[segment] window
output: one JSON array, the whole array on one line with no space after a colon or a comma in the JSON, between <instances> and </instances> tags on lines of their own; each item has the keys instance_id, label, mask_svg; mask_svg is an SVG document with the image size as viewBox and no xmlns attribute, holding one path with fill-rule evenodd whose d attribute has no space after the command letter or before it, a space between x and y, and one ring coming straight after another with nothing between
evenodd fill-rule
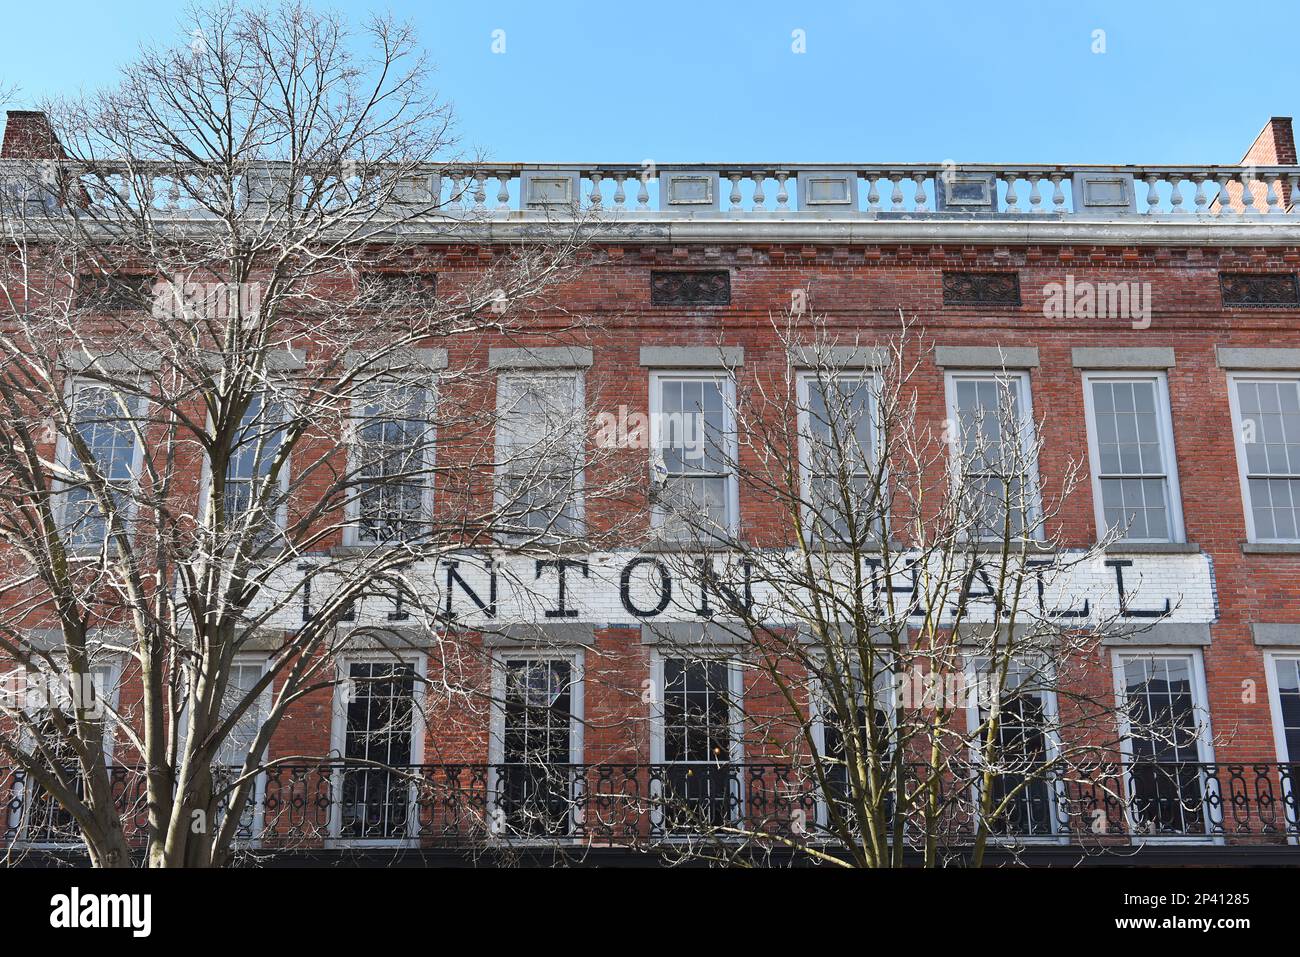
<instances>
[{"instance_id":1,"label":"window","mask_svg":"<svg viewBox=\"0 0 1300 957\"><path fill-rule=\"evenodd\" d=\"M280 466L276 488L267 491L264 486L283 443L284 408L279 402L257 395L251 398L242 418L239 430L233 441L226 472L224 502L227 528L236 528L250 508L260 508L268 519L266 524L283 525L283 515L289 475L287 463ZM264 492L267 497L258 500Z\"/></svg>"},{"instance_id":2,"label":"window","mask_svg":"<svg viewBox=\"0 0 1300 957\"><path fill-rule=\"evenodd\" d=\"M972 538L1002 539L1009 528L1010 537L1023 537L1027 528L1033 529L1036 538L1037 501L1036 452L1028 376L1022 373L948 374L947 385L950 420L950 439L954 444L953 470L958 479L963 526Z\"/></svg>"},{"instance_id":3,"label":"window","mask_svg":"<svg viewBox=\"0 0 1300 957\"><path fill-rule=\"evenodd\" d=\"M1100 536L1116 530L1122 539L1137 542L1174 542L1183 540L1181 513L1167 391L1164 376L1089 375L1084 378L1085 397L1095 500Z\"/></svg>"},{"instance_id":4,"label":"window","mask_svg":"<svg viewBox=\"0 0 1300 957\"><path fill-rule=\"evenodd\" d=\"M380 841L410 838L419 831L414 790L409 778L411 764L419 764L421 726L416 698L416 688L422 681L423 660L396 660L389 656L371 659L353 659L341 663L342 675L334 735L336 748L346 764L335 772L334 834L352 841Z\"/></svg>"},{"instance_id":5,"label":"window","mask_svg":"<svg viewBox=\"0 0 1300 957\"><path fill-rule=\"evenodd\" d=\"M997 661L987 658L972 658L967 673L974 693L968 696L968 716L972 729L984 729L992 714L993 704L998 704L996 736L991 751L983 730L971 744L979 765L991 758L993 774L989 804L992 814L988 829L995 834L1023 836L1047 836L1056 832L1062 808L1059 786L1062 782L1046 769L1055 752L1056 703L1044 662L1027 658ZM977 809L983 805L978 782L974 798ZM1005 677L999 676L1005 663Z\"/></svg>"},{"instance_id":6,"label":"window","mask_svg":"<svg viewBox=\"0 0 1300 957\"><path fill-rule=\"evenodd\" d=\"M1198 656L1156 652L1116 656L1127 764L1125 778L1131 825L1140 833L1192 835L1221 824L1221 811L1210 812L1217 802L1213 796L1214 783L1205 776L1201 763L1209 760L1208 716L1204 704L1204 679Z\"/></svg>"},{"instance_id":7,"label":"window","mask_svg":"<svg viewBox=\"0 0 1300 957\"><path fill-rule=\"evenodd\" d=\"M142 447L137 433L144 404L144 398L98 382L75 379L71 387L71 408L73 429L90 454L94 468L103 479L119 519L128 520L133 509L130 497L139 472ZM73 548L98 547L107 539L110 522L96 499L93 483L71 440L66 436L61 439L62 451L60 458L70 476L63 484L61 521L68 545Z\"/></svg>"},{"instance_id":8,"label":"window","mask_svg":"<svg viewBox=\"0 0 1300 957\"><path fill-rule=\"evenodd\" d=\"M1245 499L1248 536L1251 541L1300 541L1300 379L1292 377L1240 377L1231 379L1230 396L1232 400L1239 468Z\"/></svg>"},{"instance_id":9,"label":"window","mask_svg":"<svg viewBox=\"0 0 1300 957\"><path fill-rule=\"evenodd\" d=\"M356 406L357 422L352 464L357 488L351 537L354 544L370 544L413 540L426 533L431 514L432 474L434 451L434 429L431 423L432 397L429 389L409 382L383 381L367 384L362 390Z\"/></svg>"},{"instance_id":10,"label":"window","mask_svg":"<svg viewBox=\"0 0 1300 957\"><path fill-rule=\"evenodd\" d=\"M716 374L654 375L651 380L652 495L655 499L651 522L669 538L685 539L695 537L728 538L736 529L738 510L735 465L737 458L736 438L732 417L734 396L730 379Z\"/></svg>"},{"instance_id":11,"label":"window","mask_svg":"<svg viewBox=\"0 0 1300 957\"><path fill-rule=\"evenodd\" d=\"M884 502L876 497L873 482L877 461L877 424L875 414L878 386L874 376L838 374L830 377L807 373L799 378L800 455L804 486L803 497L806 527L818 538L857 542L880 537Z\"/></svg>"},{"instance_id":12,"label":"window","mask_svg":"<svg viewBox=\"0 0 1300 957\"><path fill-rule=\"evenodd\" d=\"M853 782L856 777L849 768L859 753L864 773L868 767L868 747L875 752L878 771L878 785L874 795L865 781L860 796L868 802L876 795L883 797L883 810L886 820L892 817L895 799L887 768L893 749L892 705L894 694L890 664L882 655L875 662L873 687L869 693L862 676L861 659L855 645L835 650L834 657L822 656L815 666L813 693L812 731L827 790L819 803L819 822L823 827L834 828L838 822L847 821L849 828L857 828Z\"/></svg>"},{"instance_id":13,"label":"window","mask_svg":"<svg viewBox=\"0 0 1300 957\"><path fill-rule=\"evenodd\" d=\"M58 845L78 842L80 831L73 815L24 770L16 770L9 808L8 829L25 843ZM71 682L75 679L64 663L59 669L30 674L27 678L29 689L39 688L43 698L37 707L30 708L28 714L40 741L49 742L49 765L59 768L79 797L84 797L83 777L80 763L73 749L57 730L53 712L57 709L68 723L74 720ZM89 711L105 724L104 747L106 763L111 764L113 739L111 711L116 708L118 668L111 662L91 665L88 677L81 690L84 699L90 702ZM30 736L25 744L31 748L34 743ZM37 685L34 680L39 676L42 683Z\"/></svg>"},{"instance_id":14,"label":"window","mask_svg":"<svg viewBox=\"0 0 1300 957\"><path fill-rule=\"evenodd\" d=\"M583 441L586 435L582 376L572 372L553 373L511 373L500 376L498 391L498 502L502 523L509 533L519 535L552 534L564 536L582 534Z\"/></svg>"},{"instance_id":15,"label":"window","mask_svg":"<svg viewBox=\"0 0 1300 957\"><path fill-rule=\"evenodd\" d=\"M1270 656L1272 676L1271 693L1271 704L1279 762L1285 765L1281 777L1285 825L1292 834L1300 833L1300 654L1276 654ZM1259 779L1258 768L1254 776Z\"/></svg>"},{"instance_id":16,"label":"window","mask_svg":"<svg viewBox=\"0 0 1300 957\"><path fill-rule=\"evenodd\" d=\"M702 827L719 827L735 819L739 811L740 791L739 769L735 765L741 760L740 719L740 671L731 661L672 657L657 658L658 711L652 746L652 762L661 766L653 781L659 806L655 819L658 827L668 831L697 831Z\"/></svg>"},{"instance_id":17,"label":"window","mask_svg":"<svg viewBox=\"0 0 1300 957\"><path fill-rule=\"evenodd\" d=\"M496 783L494 789L505 829L510 834L528 836L561 836L569 833L574 823L573 806L581 783L578 765L581 760L581 660L573 656L518 654L497 660L492 754Z\"/></svg>"}]
</instances>

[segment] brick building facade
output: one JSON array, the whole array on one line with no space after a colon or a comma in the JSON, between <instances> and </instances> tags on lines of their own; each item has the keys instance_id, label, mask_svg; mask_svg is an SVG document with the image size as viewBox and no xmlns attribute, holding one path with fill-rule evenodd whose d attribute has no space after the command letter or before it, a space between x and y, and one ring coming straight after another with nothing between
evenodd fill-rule
<instances>
[{"instance_id":1,"label":"brick building facade","mask_svg":"<svg viewBox=\"0 0 1300 957\"><path fill-rule=\"evenodd\" d=\"M454 367L563 370L577 377L594 412L654 414L680 379L779 376L791 360L771 321L801 293L832 339L865 348L896 333L901 312L930 343L915 353L918 419L939 425L952 416L956 380L1012 372L1043 433L1038 476L1049 486L1084 452L1094 471L1054 518L1051 533L1065 549L1088 549L1105 531L1105 482L1148 481L1137 494L1164 496L1146 534L1109 546L1090 595L1138 610L1169 609L1138 636L1105 643L1092 666L1093 689L1127 688L1125 669L1164 669L1164 690L1208 716L1209 732L1178 759L1198 768L1175 798L1167 845L1207 856L1245 846L1260 854L1294 854L1300 826L1292 764L1300 762L1300 213L1291 201L1300 176L1289 118L1272 118L1238 167L972 167L947 174L943 167L667 167L654 172L660 211L642 211L640 168L579 166L511 171L497 223L503 243L552 197L598 196L611 214L579 275L554 292L555 302L591 321L583 335L556 340L541 309L535 337L448 342L442 361ZM581 814L522 837L567 846L618 845L615 822L600 834L589 822L613 811L615 795L663 787L665 707L643 699L644 682L689 690L656 630L707 628L710 619L676 607L658 613L653 552L611 547L537 566L531 606L497 587L483 568L434 569L451 601L472 617L491 605L502 628L493 638L467 632L486 689L493 669L513 668L553 690L543 724L560 708L574 717L569 727L505 727L540 718L502 705L451 709L438 701L439 643L430 637L414 640L404 660L434 686L426 706L409 715L410 742L384 743L387 762L422 766L428 792L386 776L361 782L384 793L339 799L339 779L306 763L277 765L263 775L247 826L252 841L270 820L301 837L295 849L415 847L435 853L491 819L509 735L542 733L560 764L579 765ZM355 748L335 690L324 689L299 701L270 745L270 755L352 756ZM1101 465L1105 415L1121 417L1115 387L1151 404L1138 441L1162 450L1160 466ZM744 793L735 814L783 801L774 749L743 733L729 745ZM439 296L471 283L492 244L429 239L419 268L436 273ZM4 158L44 158L58 148L42 135L40 115L9 113ZM755 543L780 538L781 524L733 487L730 521ZM6 841L38 844L29 805L10 774ZM632 448L613 457L643 477L635 511L649 523L647 452ZM725 679L733 692L758 700L772 691L741 670ZM584 516L594 539L617 522L595 501ZM527 606L548 640L536 648L518 631ZM1068 849L1073 826L1059 824L1036 836ZM1123 835L1125 809L1092 795ZM344 657L354 670L387 660L374 651ZM403 677L373 687L410 695ZM133 694L128 674L118 694Z\"/></svg>"}]
</instances>

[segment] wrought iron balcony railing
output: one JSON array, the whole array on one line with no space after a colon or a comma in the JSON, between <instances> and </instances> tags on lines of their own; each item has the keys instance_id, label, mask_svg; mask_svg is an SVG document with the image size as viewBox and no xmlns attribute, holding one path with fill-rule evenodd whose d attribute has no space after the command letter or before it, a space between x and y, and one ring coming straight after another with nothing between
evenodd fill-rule
<instances>
[{"instance_id":1,"label":"wrought iron balcony railing","mask_svg":"<svg viewBox=\"0 0 1300 957\"><path fill-rule=\"evenodd\" d=\"M380 767L337 763L276 765L264 772L239 826L239 840L266 850L335 847L375 843L427 847L467 847L513 842L636 847L681 840L833 842L854 834L854 812L842 775L829 774L830 789L820 790L808 766L771 763L719 764L595 764L585 765L453 764ZM1068 844L1131 844L1163 839L1294 845L1300 841L1296 764L1203 764L1183 762L1054 768L1032 778L1006 774L994 778L990 805L1002 808L985 828L994 840L1045 840ZM70 816L21 771L0 768L0 808L5 808L4 843L34 846L76 844L77 830ZM917 837L929 829L950 846L969 844L978 830L981 802L972 773L947 773L939 779L941 815L928 823L893 792L882 794L878 813L891 823L896 808L902 808L904 834ZM145 822L143 774L136 768L116 767L111 770L114 794L130 833L142 839ZM905 789L913 789L928 771L917 765L906 770Z\"/></svg>"}]
</instances>

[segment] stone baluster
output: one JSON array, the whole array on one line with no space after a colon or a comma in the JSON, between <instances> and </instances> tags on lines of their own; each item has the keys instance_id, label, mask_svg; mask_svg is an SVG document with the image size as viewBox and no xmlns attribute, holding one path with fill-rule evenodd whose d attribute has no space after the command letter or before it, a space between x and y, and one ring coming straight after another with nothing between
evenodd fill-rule
<instances>
[{"instance_id":1,"label":"stone baluster","mask_svg":"<svg viewBox=\"0 0 1300 957\"><path fill-rule=\"evenodd\" d=\"M777 171L774 175L778 182L777 203L777 211L788 211L789 207L789 194L786 183L789 173L782 171Z\"/></svg>"},{"instance_id":2,"label":"stone baluster","mask_svg":"<svg viewBox=\"0 0 1300 957\"><path fill-rule=\"evenodd\" d=\"M649 209L648 202L649 202L648 183L651 177L650 170L644 170L638 178L639 186L637 197L637 209L644 211Z\"/></svg>"},{"instance_id":3,"label":"stone baluster","mask_svg":"<svg viewBox=\"0 0 1300 957\"><path fill-rule=\"evenodd\" d=\"M867 199L869 212L878 212L880 209L880 201L879 184L882 178L878 175L872 175L867 177L869 185Z\"/></svg>"},{"instance_id":4,"label":"stone baluster","mask_svg":"<svg viewBox=\"0 0 1300 957\"><path fill-rule=\"evenodd\" d=\"M1066 204L1065 196L1062 186L1062 181L1064 177L1062 173L1057 172L1049 175L1049 180L1052 184L1053 188L1052 196L1053 212L1064 213Z\"/></svg>"},{"instance_id":5,"label":"stone baluster","mask_svg":"<svg viewBox=\"0 0 1300 957\"><path fill-rule=\"evenodd\" d=\"M1182 206L1184 198L1181 189L1181 184L1185 177L1177 172L1173 172L1169 176L1171 191L1170 195L1171 213L1176 214L1187 214L1188 210Z\"/></svg>"},{"instance_id":6,"label":"stone baluster","mask_svg":"<svg viewBox=\"0 0 1300 957\"><path fill-rule=\"evenodd\" d=\"M613 199L616 209L622 211L626 211L626 196L624 188L624 182L627 174L621 173L614 174L615 188Z\"/></svg>"},{"instance_id":7,"label":"stone baluster","mask_svg":"<svg viewBox=\"0 0 1300 957\"><path fill-rule=\"evenodd\" d=\"M1191 174L1191 178L1196 188L1194 197L1195 211L1198 214L1206 214L1208 207L1208 201L1205 186L1207 175L1200 172Z\"/></svg>"},{"instance_id":8,"label":"stone baluster","mask_svg":"<svg viewBox=\"0 0 1300 957\"><path fill-rule=\"evenodd\" d=\"M486 206L485 202L486 198L486 185L487 175L486 171L476 170L473 174L474 183L473 204L473 208L477 211L485 210Z\"/></svg>"},{"instance_id":9,"label":"stone baluster","mask_svg":"<svg viewBox=\"0 0 1300 957\"><path fill-rule=\"evenodd\" d=\"M592 208L596 209L600 209L603 203L602 184L603 175L598 171L593 170L590 174L591 190L588 197L591 203Z\"/></svg>"},{"instance_id":10,"label":"stone baluster","mask_svg":"<svg viewBox=\"0 0 1300 957\"><path fill-rule=\"evenodd\" d=\"M1241 216L1259 215L1260 211L1257 206L1253 188L1256 179L1252 170L1244 170L1236 177L1241 185L1241 195L1242 203Z\"/></svg>"},{"instance_id":11,"label":"stone baluster","mask_svg":"<svg viewBox=\"0 0 1300 957\"><path fill-rule=\"evenodd\" d=\"M510 171L502 170L497 173L498 183L498 189L497 196L498 210L510 210L509 184L511 176Z\"/></svg>"},{"instance_id":12,"label":"stone baluster","mask_svg":"<svg viewBox=\"0 0 1300 957\"><path fill-rule=\"evenodd\" d=\"M912 175L913 180L916 185L914 200L914 211L920 213L928 212L928 197L925 185L926 179L928 174L924 172L917 172Z\"/></svg>"},{"instance_id":13,"label":"stone baluster","mask_svg":"<svg viewBox=\"0 0 1300 957\"><path fill-rule=\"evenodd\" d=\"M1270 214L1274 214L1284 212L1282 208L1281 203L1279 184L1281 178L1279 174L1273 173L1268 176L1267 183L1266 206L1265 213Z\"/></svg>"},{"instance_id":14,"label":"stone baluster","mask_svg":"<svg viewBox=\"0 0 1300 957\"><path fill-rule=\"evenodd\" d=\"M1003 174L1007 184L1006 200L1007 206L1007 212L1017 213L1022 212L1019 202L1019 198L1016 186L1018 178L1018 174L1014 172L1007 172Z\"/></svg>"},{"instance_id":15,"label":"stone baluster","mask_svg":"<svg viewBox=\"0 0 1300 957\"><path fill-rule=\"evenodd\" d=\"M1290 201L1291 205L1290 212L1292 216L1300 216L1300 173L1292 173L1288 175L1290 187Z\"/></svg>"},{"instance_id":16,"label":"stone baluster","mask_svg":"<svg viewBox=\"0 0 1300 957\"><path fill-rule=\"evenodd\" d=\"M901 186L902 174L891 172L888 177L893 185L891 196L891 207L892 211L904 211L904 194Z\"/></svg>"},{"instance_id":17,"label":"stone baluster","mask_svg":"<svg viewBox=\"0 0 1300 957\"><path fill-rule=\"evenodd\" d=\"M1148 215L1154 214L1158 212L1159 198L1157 188L1159 177L1157 174L1147 173L1144 178L1147 185L1148 191L1146 199L1147 209L1146 211Z\"/></svg>"},{"instance_id":18,"label":"stone baluster","mask_svg":"<svg viewBox=\"0 0 1300 957\"><path fill-rule=\"evenodd\" d=\"M1215 178L1219 188L1216 197L1218 203L1217 216L1224 216L1231 215L1232 211L1229 191L1228 187L1232 178L1230 174L1224 173L1218 173Z\"/></svg>"},{"instance_id":19,"label":"stone baluster","mask_svg":"<svg viewBox=\"0 0 1300 957\"><path fill-rule=\"evenodd\" d=\"M754 183L753 202L753 212L766 212L765 201L764 183L766 178L766 171L756 170L751 175Z\"/></svg>"},{"instance_id":20,"label":"stone baluster","mask_svg":"<svg viewBox=\"0 0 1300 957\"><path fill-rule=\"evenodd\" d=\"M1040 189L1041 175L1029 173L1030 191L1029 200L1031 213L1042 213L1047 211L1042 206L1042 200Z\"/></svg>"},{"instance_id":21,"label":"stone baluster","mask_svg":"<svg viewBox=\"0 0 1300 957\"><path fill-rule=\"evenodd\" d=\"M740 184L743 174L736 172L728 173L728 178L731 184L731 188L729 196L729 208L732 212L741 210L742 196Z\"/></svg>"}]
</instances>

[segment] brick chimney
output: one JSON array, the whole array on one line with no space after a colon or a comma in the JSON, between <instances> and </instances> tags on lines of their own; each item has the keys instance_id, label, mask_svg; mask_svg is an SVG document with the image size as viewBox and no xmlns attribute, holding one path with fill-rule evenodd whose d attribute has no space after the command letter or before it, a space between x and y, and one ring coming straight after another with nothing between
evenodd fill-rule
<instances>
[{"instance_id":1,"label":"brick chimney","mask_svg":"<svg viewBox=\"0 0 1300 957\"><path fill-rule=\"evenodd\" d=\"M7 114L3 143L0 147L0 159L65 159L65 153L54 133L44 112L32 111L10 110Z\"/></svg>"},{"instance_id":2,"label":"brick chimney","mask_svg":"<svg viewBox=\"0 0 1300 957\"><path fill-rule=\"evenodd\" d=\"M1242 158L1239 164L1245 166L1297 165L1297 154L1291 117L1271 117ZM1257 209L1266 209L1267 183L1254 181L1251 185L1251 193ZM1241 184L1231 183L1228 187L1229 202L1234 212L1240 213L1243 209ZM1293 201L1289 182L1284 179L1279 185L1283 207L1288 208ZM1218 206L1217 198L1212 208Z\"/></svg>"}]
</instances>

